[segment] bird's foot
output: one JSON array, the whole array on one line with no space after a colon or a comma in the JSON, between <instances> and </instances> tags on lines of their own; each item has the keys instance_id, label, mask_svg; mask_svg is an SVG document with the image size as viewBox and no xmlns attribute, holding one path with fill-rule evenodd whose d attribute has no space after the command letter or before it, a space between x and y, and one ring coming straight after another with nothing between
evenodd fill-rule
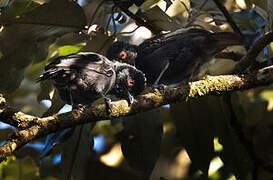
<instances>
[{"instance_id":1,"label":"bird's foot","mask_svg":"<svg viewBox=\"0 0 273 180\"><path fill-rule=\"evenodd\" d=\"M111 102L111 99L106 97L104 97L105 104L106 110L106 111L109 115L111 112L111 104L110 106Z\"/></svg>"}]
</instances>

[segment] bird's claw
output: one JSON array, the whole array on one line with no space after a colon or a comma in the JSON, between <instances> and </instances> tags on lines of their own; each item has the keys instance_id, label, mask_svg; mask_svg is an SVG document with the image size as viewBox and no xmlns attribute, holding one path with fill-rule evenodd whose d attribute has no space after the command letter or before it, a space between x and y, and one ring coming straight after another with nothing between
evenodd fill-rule
<instances>
[{"instance_id":1,"label":"bird's claw","mask_svg":"<svg viewBox=\"0 0 273 180\"><path fill-rule=\"evenodd\" d=\"M104 98L106 108L106 112L110 114L111 112L111 104L110 106L111 102L111 99L109 98Z\"/></svg>"}]
</instances>

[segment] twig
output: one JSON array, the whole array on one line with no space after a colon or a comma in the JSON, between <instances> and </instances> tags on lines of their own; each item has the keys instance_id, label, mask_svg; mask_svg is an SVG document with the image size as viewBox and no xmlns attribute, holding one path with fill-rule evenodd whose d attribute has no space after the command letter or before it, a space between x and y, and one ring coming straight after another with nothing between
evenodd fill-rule
<instances>
[{"instance_id":1,"label":"twig","mask_svg":"<svg viewBox=\"0 0 273 180\"><path fill-rule=\"evenodd\" d=\"M141 27L142 26L137 26L134 30L126 32L121 32L117 33L117 35L128 34L134 33L135 31Z\"/></svg>"},{"instance_id":2,"label":"twig","mask_svg":"<svg viewBox=\"0 0 273 180\"><path fill-rule=\"evenodd\" d=\"M246 69L247 68L251 66L254 68L256 63L256 59L260 52L268 45L272 42L273 42L273 33L272 31L265 34L265 35L255 42L255 44L251 47L247 53L240 61L235 67L233 71L233 73L239 73Z\"/></svg>"},{"instance_id":3,"label":"twig","mask_svg":"<svg viewBox=\"0 0 273 180\"><path fill-rule=\"evenodd\" d=\"M144 112L161 106L167 104L184 101L190 98L196 98L207 95L212 95L216 94L217 96L225 94L228 92L248 89L273 83L273 66L265 68L251 73L252 74L236 75L208 76L204 79L186 84L182 84L175 88L168 88L148 93L137 97L137 101L129 107L127 101L123 100L114 102L111 103L111 112L106 112L106 108L104 104L101 104L83 109L84 108L77 109L70 112L50 116L42 118L36 116L34 123L30 123L29 119L25 119L26 115L20 116L21 112L12 110L11 112L7 111L2 107L0 111L0 120L9 119L9 124L14 124L13 121L22 123L26 121L26 124L30 126L28 128L14 132L12 136L7 140L5 144L0 147L0 160L4 160L8 156L12 154L26 144L36 139L47 135L56 131L82 124L92 122L108 119L137 114L139 112ZM18 115L14 120L14 114ZM3 102L3 96L1 101Z\"/></svg>"},{"instance_id":4,"label":"twig","mask_svg":"<svg viewBox=\"0 0 273 180\"><path fill-rule=\"evenodd\" d=\"M125 8L120 4L118 0L113 0L113 1L115 4L116 5L120 8L120 10L127 14L130 18L134 19L137 25L146 27L147 28L150 30L155 34L159 34L161 31L155 27L151 25L150 24L145 22L143 19L138 16L137 16L131 12L126 8Z\"/></svg>"},{"instance_id":5,"label":"twig","mask_svg":"<svg viewBox=\"0 0 273 180\"><path fill-rule=\"evenodd\" d=\"M241 32L240 30L232 18L227 10L222 4L219 0L213 0L215 4L216 4L219 9L223 14L227 20L231 27L234 31L235 32L241 35L241 36L244 40L244 37Z\"/></svg>"},{"instance_id":6,"label":"twig","mask_svg":"<svg viewBox=\"0 0 273 180\"><path fill-rule=\"evenodd\" d=\"M112 14L111 18L113 23L113 28L114 30L113 35L115 35L117 31L116 24L114 16L114 11L116 7L115 5L112 9Z\"/></svg>"}]
</instances>

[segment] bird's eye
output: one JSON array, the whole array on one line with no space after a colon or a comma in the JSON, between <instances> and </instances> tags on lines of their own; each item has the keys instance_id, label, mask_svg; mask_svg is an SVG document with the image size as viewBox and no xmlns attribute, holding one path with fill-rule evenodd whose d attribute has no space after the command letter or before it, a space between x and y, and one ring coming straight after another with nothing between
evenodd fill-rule
<instances>
[{"instance_id":1,"label":"bird's eye","mask_svg":"<svg viewBox=\"0 0 273 180\"><path fill-rule=\"evenodd\" d=\"M121 59L125 59L127 57L127 53L123 51L122 52L121 51L119 55Z\"/></svg>"},{"instance_id":2,"label":"bird's eye","mask_svg":"<svg viewBox=\"0 0 273 180\"><path fill-rule=\"evenodd\" d=\"M128 86L132 87L134 85L134 81L131 79L130 79L127 81L128 85Z\"/></svg>"}]
</instances>

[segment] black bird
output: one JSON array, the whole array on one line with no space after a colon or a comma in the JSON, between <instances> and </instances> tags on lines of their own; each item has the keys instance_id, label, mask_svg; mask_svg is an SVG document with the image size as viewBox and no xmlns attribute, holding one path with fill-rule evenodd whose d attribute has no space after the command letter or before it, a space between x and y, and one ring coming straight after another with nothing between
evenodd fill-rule
<instances>
[{"instance_id":1,"label":"black bird","mask_svg":"<svg viewBox=\"0 0 273 180\"><path fill-rule=\"evenodd\" d=\"M134 96L138 95L145 89L146 79L143 73L135 68L135 67L125 63L115 62L110 61L105 57L96 53L86 52L81 52L83 53L72 54L65 56L61 56L53 60L50 64L45 67L45 73L38 78L37 82L45 80L51 80L58 92L62 100L67 104L71 104L75 108L81 105L88 105L101 97L105 99L106 106L109 108L109 103L110 99L105 96L108 94L114 95L118 98L125 98L130 105L134 100ZM51 151L54 145L62 141L67 134L73 130L70 128L62 131L59 131L53 134L48 135L41 158L41 162Z\"/></svg>"},{"instance_id":2,"label":"black bird","mask_svg":"<svg viewBox=\"0 0 273 180\"><path fill-rule=\"evenodd\" d=\"M189 29L179 29L173 32L157 35L152 38L146 40L138 46L131 45L120 41L116 42L108 49L107 54L108 59L126 63L133 65L138 69L142 71L146 76L148 84L157 86L159 84L163 84L168 85L177 83L183 81L187 81L194 77L199 73L201 65L205 64L215 56L219 52L229 46L236 45L242 45L243 43L242 39L238 34L230 32L219 32L213 33L202 29L193 28Z\"/></svg>"},{"instance_id":3,"label":"black bird","mask_svg":"<svg viewBox=\"0 0 273 180\"><path fill-rule=\"evenodd\" d=\"M90 104L102 96L107 104L110 99L106 97L106 94L110 94L114 95L118 98L125 98L131 104L134 99L133 97L140 94L144 89L146 80L144 74L133 66L125 63L115 62L110 61L105 57L101 55L89 52L83 52L59 57L45 67L45 73L36 80L40 81L48 79L51 80L58 92L61 98L66 104L76 105L86 105Z\"/></svg>"}]
</instances>

